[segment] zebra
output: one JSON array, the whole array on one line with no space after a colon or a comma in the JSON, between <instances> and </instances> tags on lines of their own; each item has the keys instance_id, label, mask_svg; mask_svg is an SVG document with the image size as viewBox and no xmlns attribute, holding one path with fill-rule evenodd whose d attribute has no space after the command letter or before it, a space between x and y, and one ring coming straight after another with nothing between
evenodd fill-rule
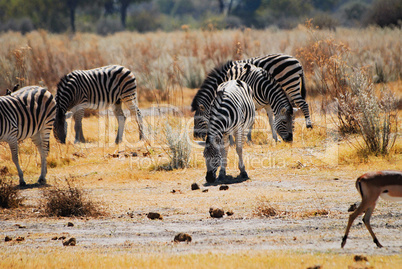
<instances>
[{"instance_id":1,"label":"zebra","mask_svg":"<svg viewBox=\"0 0 402 269\"><path fill-rule=\"evenodd\" d=\"M217 67L210 71L200 88L193 99L191 106L191 111L195 111L194 120L194 137L204 139L206 135L208 112L210 105L216 94L216 90L219 84L229 79L227 75L228 70L233 66L239 63L250 63L258 67L264 68L268 72L269 76L275 80L282 88L286 93L292 105L301 107L305 115L307 128L311 128L312 126L309 114L308 104L304 101L306 94L304 79L304 73L301 65L298 60L289 55L277 54L263 56L237 61L229 61L222 65ZM274 132L272 137L276 138Z\"/></svg>"},{"instance_id":2,"label":"zebra","mask_svg":"<svg viewBox=\"0 0 402 269\"><path fill-rule=\"evenodd\" d=\"M67 126L66 121L66 111L72 111L75 124L75 143L80 142L86 143L82 129L82 119L84 115L84 109L88 108L93 109L106 109L110 106L113 106L113 111L118 121L118 129L115 144L121 143L122 139L126 117L125 116L122 109L122 103L126 104L129 109L131 114L135 116L136 121L138 125L140 139L144 139L142 116L138 106L136 84L136 79L133 73L125 67L118 65L111 65L89 70L75 70L61 78L57 86L56 100L57 106L56 120L54 126L54 135L57 140L64 144L66 139Z\"/></svg>"},{"instance_id":3,"label":"zebra","mask_svg":"<svg viewBox=\"0 0 402 269\"><path fill-rule=\"evenodd\" d=\"M229 135L235 135L236 149L239 159L238 166L240 170L240 176L247 179L248 175L246 171L242 156L243 136L245 131L251 127L255 118L255 106L253 100L253 91L245 82L238 80L230 80L219 85L217 91L217 95L211 106L210 117L204 151L204 156L207 168L206 179L207 183L213 183L216 179L216 172L220 165L221 167L218 180L222 180L226 177L227 155L229 143L228 144ZM198 143L203 145L203 142Z\"/></svg>"},{"instance_id":4,"label":"zebra","mask_svg":"<svg viewBox=\"0 0 402 269\"><path fill-rule=\"evenodd\" d=\"M289 100L277 82L266 73L265 69L257 67L248 63L238 63L230 68L227 73L227 77L233 79L239 79L247 83L253 89L253 99L257 110L263 108L266 110L272 130L272 135L277 142L277 133L281 136L284 141L289 142L293 140L293 109ZM273 119L273 114L275 115L275 119Z\"/></svg>"},{"instance_id":5,"label":"zebra","mask_svg":"<svg viewBox=\"0 0 402 269\"><path fill-rule=\"evenodd\" d=\"M0 97L0 141L8 142L11 152L13 161L18 171L20 187L26 185L23 177L23 173L19 164L18 155L18 142L30 137L38 149L41 157L41 174L38 180L38 184L46 184L47 164L46 158L48 154L50 133L53 125L56 113L56 103L52 94L44 88L37 86L26 86L17 91L5 96Z\"/></svg>"}]
</instances>

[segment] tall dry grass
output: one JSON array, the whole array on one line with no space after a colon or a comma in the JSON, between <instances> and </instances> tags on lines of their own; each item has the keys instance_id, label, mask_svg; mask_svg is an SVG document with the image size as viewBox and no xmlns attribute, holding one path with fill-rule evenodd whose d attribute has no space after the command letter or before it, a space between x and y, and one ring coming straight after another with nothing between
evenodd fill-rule
<instances>
[{"instance_id":1,"label":"tall dry grass","mask_svg":"<svg viewBox=\"0 0 402 269\"><path fill-rule=\"evenodd\" d=\"M61 76L75 69L87 69L109 64L120 64L128 67L136 74L141 92L158 89L164 91L172 73L174 64L178 65L182 73L179 79L181 84L190 88L197 88L209 70L219 64L231 59L238 59L273 53L283 53L298 56L298 51L311 43L311 33L304 25L296 29L279 31L275 29L259 30L248 29L242 30L216 30L212 26L204 30L190 30L185 27L180 31L169 33L160 32L143 34L127 32L123 32L103 37L94 34L80 33L74 35L62 34L51 34L44 31L37 31L24 35L12 32L0 34L0 70L0 89L10 88L18 82L22 86L34 84L42 84L53 91ZM376 28L358 29L340 29L335 32L321 30L316 32L321 41L331 37L338 44L344 44L350 52L346 60L348 65L356 67L367 67L372 75L383 81L395 81L402 77L401 29ZM314 75L310 67L311 59L300 57L309 76Z\"/></svg>"}]
</instances>

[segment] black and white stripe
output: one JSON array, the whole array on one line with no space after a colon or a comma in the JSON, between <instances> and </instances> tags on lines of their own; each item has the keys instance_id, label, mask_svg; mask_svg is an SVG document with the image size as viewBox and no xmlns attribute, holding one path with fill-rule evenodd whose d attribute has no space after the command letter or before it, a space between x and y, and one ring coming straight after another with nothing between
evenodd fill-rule
<instances>
[{"instance_id":1,"label":"black and white stripe","mask_svg":"<svg viewBox=\"0 0 402 269\"><path fill-rule=\"evenodd\" d=\"M206 180L209 184L216 180L216 171L220 165L219 179L225 178L226 174L228 144L229 135L234 135L236 144L236 150L239 157L239 161L238 165L240 170L241 177L248 178L242 156L243 138L244 134L253 124L255 116L255 106L252 97L252 90L245 82L238 80L230 80L219 85L217 91L217 95L211 106L210 116L206 142L204 153L207 169Z\"/></svg>"},{"instance_id":2,"label":"black and white stripe","mask_svg":"<svg viewBox=\"0 0 402 269\"><path fill-rule=\"evenodd\" d=\"M302 66L298 60L292 56L281 54L273 54L265 56L255 57L239 61L237 62L250 63L266 70L269 75L278 83L285 92L289 99L293 107L297 107L301 109L305 118L307 128L312 128L312 124L310 118L309 107L305 99L306 97L305 78Z\"/></svg>"},{"instance_id":3,"label":"black and white stripe","mask_svg":"<svg viewBox=\"0 0 402 269\"><path fill-rule=\"evenodd\" d=\"M298 60L291 56L280 54L265 55L267 56L256 57L244 60L236 61L229 61L221 66L215 68L210 72L192 101L192 111L195 111L194 122L194 138L205 138L208 119L209 108L212 101L215 98L217 86L224 81L228 80L227 75L228 70L233 66L239 63L250 63L258 67L264 68L267 71L268 75L276 81L286 93L292 105L301 107L305 115L307 127L311 127L311 123L308 105L305 101L306 91L304 83L304 75L302 67Z\"/></svg>"},{"instance_id":4,"label":"black and white stripe","mask_svg":"<svg viewBox=\"0 0 402 269\"><path fill-rule=\"evenodd\" d=\"M126 118L122 109L122 103L126 104L132 115L134 115L139 128L140 138L143 139L143 129L142 116L138 107L136 79L133 73L128 69L122 66L116 65L111 65L89 70L76 70L64 76L60 81L57 86L56 100L57 104L57 111L54 132L56 139L62 143L65 143L67 128L65 115L67 111L73 112L73 117L75 121L75 142L85 142L82 129L82 119L84 115L84 109L106 109L110 106L113 106L113 110L118 122L118 130L115 142L117 144L122 141L124 126Z\"/></svg>"},{"instance_id":5,"label":"black and white stripe","mask_svg":"<svg viewBox=\"0 0 402 269\"><path fill-rule=\"evenodd\" d=\"M9 144L12 155L12 159L17 168L21 186L26 185L23 177L23 173L20 167L18 159L18 142L27 138L31 138L34 143L37 147L40 153L41 159L41 174L37 183L46 184L47 163L46 160L49 149L49 140L50 134L54 121L56 113L56 103L51 93L45 89L38 86L27 86L9 95L0 97L0 141L5 141Z\"/></svg>"},{"instance_id":6,"label":"black and white stripe","mask_svg":"<svg viewBox=\"0 0 402 269\"><path fill-rule=\"evenodd\" d=\"M230 79L239 79L247 83L253 89L253 99L257 110L263 108L266 110L272 130L272 134L275 140L277 140L276 132L281 136L284 141L289 142L293 140L293 109L289 100L279 84L271 77L267 73L265 69L257 67L248 63L237 63L228 70L227 77ZM273 119L272 113L276 117Z\"/></svg>"}]
</instances>

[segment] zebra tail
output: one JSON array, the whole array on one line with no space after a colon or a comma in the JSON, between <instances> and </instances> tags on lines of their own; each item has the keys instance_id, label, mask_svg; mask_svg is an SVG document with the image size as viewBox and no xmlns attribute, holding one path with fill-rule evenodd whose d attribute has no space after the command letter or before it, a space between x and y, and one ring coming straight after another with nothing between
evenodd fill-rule
<instances>
[{"instance_id":1,"label":"zebra tail","mask_svg":"<svg viewBox=\"0 0 402 269\"><path fill-rule=\"evenodd\" d=\"M305 79L304 73L301 73L300 76L301 80L300 82L301 86L300 84L301 95L303 99L306 99L306 94Z\"/></svg>"}]
</instances>

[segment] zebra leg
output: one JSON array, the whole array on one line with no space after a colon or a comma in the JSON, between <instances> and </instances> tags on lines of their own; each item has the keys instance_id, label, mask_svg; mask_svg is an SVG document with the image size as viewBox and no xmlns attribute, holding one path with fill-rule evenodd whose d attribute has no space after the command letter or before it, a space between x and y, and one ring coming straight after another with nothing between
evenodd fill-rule
<instances>
[{"instance_id":1,"label":"zebra leg","mask_svg":"<svg viewBox=\"0 0 402 269\"><path fill-rule=\"evenodd\" d=\"M223 146L222 144L220 149L221 153L221 167L218 178L219 181L224 180L226 177L227 157L227 155L229 148L230 143L229 142L229 136L227 135L226 134L223 138Z\"/></svg>"},{"instance_id":2,"label":"zebra leg","mask_svg":"<svg viewBox=\"0 0 402 269\"><path fill-rule=\"evenodd\" d=\"M143 121L141 112L138 107L138 105L136 99L132 99L134 100L127 101L125 102L130 111L130 114L135 116L136 121L138 125L139 131L139 136L140 140L146 139L145 135L144 134Z\"/></svg>"},{"instance_id":3,"label":"zebra leg","mask_svg":"<svg viewBox=\"0 0 402 269\"><path fill-rule=\"evenodd\" d=\"M80 143L78 142L85 143L85 139L83 134L82 125L82 120L84 116L84 110L83 108L76 109L78 110L74 112L73 116L75 123L74 130L75 128L75 143Z\"/></svg>"},{"instance_id":4,"label":"zebra leg","mask_svg":"<svg viewBox=\"0 0 402 269\"><path fill-rule=\"evenodd\" d=\"M241 131L237 133L236 138L236 151L239 158L238 169L239 167L240 173L240 177L244 179L248 179L249 178L247 173L245 169L245 166L243 160L242 151L243 141L242 143L243 136L243 132Z\"/></svg>"},{"instance_id":5,"label":"zebra leg","mask_svg":"<svg viewBox=\"0 0 402 269\"><path fill-rule=\"evenodd\" d=\"M12 156L12 159L17 169L19 177L19 185L22 186L26 186L26 184L23 177L23 173L21 169L19 164L18 151L18 141L16 138L9 141L8 141Z\"/></svg>"},{"instance_id":6,"label":"zebra leg","mask_svg":"<svg viewBox=\"0 0 402 269\"><path fill-rule=\"evenodd\" d=\"M312 124L309 113L309 106L303 99L303 102L299 105L300 109L302 109L305 118L306 126L307 128L311 128L313 127Z\"/></svg>"},{"instance_id":7,"label":"zebra leg","mask_svg":"<svg viewBox=\"0 0 402 269\"><path fill-rule=\"evenodd\" d=\"M252 143L252 139L251 136L252 130L254 123L250 126L248 133L247 134L247 141L248 143Z\"/></svg>"},{"instance_id":8,"label":"zebra leg","mask_svg":"<svg viewBox=\"0 0 402 269\"><path fill-rule=\"evenodd\" d=\"M41 174L38 180L38 184L42 185L46 184L47 164L47 160L46 159L48 154L49 148L49 137L50 133L48 132L40 132L31 137L32 140L36 146L40 154L41 158Z\"/></svg>"},{"instance_id":9,"label":"zebra leg","mask_svg":"<svg viewBox=\"0 0 402 269\"><path fill-rule=\"evenodd\" d=\"M115 142L117 144L118 144L123 141L122 140L124 129L126 118L122 109L122 105L121 102L115 103L113 111L116 118L118 122L118 130Z\"/></svg>"},{"instance_id":10,"label":"zebra leg","mask_svg":"<svg viewBox=\"0 0 402 269\"><path fill-rule=\"evenodd\" d=\"M273 114L272 108L269 106L265 107L265 108L269 121L269 123L270 125L273 138L276 141L274 142L278 142L278 139L276 131L274 127L274 123Z\"/></svg>"}]
</instances>

